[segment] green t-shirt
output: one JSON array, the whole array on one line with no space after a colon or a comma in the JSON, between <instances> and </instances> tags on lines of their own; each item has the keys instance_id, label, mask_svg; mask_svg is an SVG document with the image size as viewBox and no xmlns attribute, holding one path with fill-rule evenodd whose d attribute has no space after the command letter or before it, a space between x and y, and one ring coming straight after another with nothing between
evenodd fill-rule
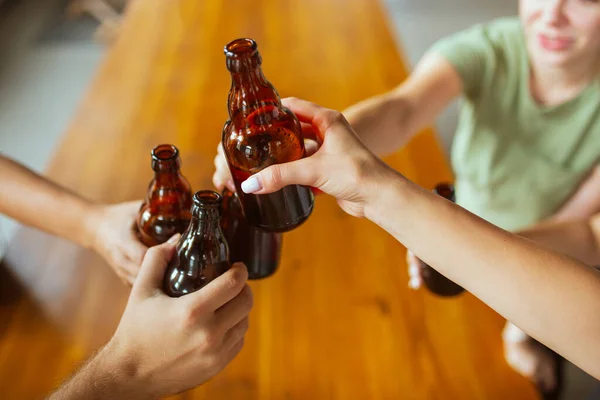
<instances>
[{"instance_id":1,"label":"green t-shirt","mask_svg":"<svg viewBox=\"0 0 600 400\"><path fill-rule=\"evenodd\" d=\"M573 99L557 106L542 106L536 103L529 91L529 66L522 26L517 18L505 18L471 28L443 39L434 45L432 50L441 55L453 65L463 80L465 98L462 107L452 149L452 164L456 178L457 203L483 218L505 229L514 230L538 221L553 214L576 190L584 178L600 160L600 83L598 79Z\"/></svg>"}]
</instances>

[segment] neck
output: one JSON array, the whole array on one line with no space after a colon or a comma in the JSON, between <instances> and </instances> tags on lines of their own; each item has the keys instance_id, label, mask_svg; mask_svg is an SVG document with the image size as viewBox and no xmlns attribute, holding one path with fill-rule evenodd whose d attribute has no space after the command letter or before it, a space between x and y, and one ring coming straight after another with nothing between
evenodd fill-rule
<instances>
[{"instance_id":1,"label":"neck","mask_svg":"<svg viewBox=\"0 0 600 400\"><path fill-rule=\"evenodd\" d=\"M575 97L599 76L600 68L600 64L598 59L593 59L586 63L579 62L563 67L548 67L539 62L532 60L531 65L530 88L534 97L539 103L547 105L553 105L562 103Z\"/></svg>"}]
</instances>

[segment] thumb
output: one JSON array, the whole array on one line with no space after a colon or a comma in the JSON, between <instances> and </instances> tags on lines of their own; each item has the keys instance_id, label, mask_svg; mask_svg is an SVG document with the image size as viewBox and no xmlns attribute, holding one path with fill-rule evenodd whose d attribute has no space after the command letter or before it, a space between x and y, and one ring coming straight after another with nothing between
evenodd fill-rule
<instances>
[{"instance_id":1,"label":"thumb","mask_svg":"<svg viewBox=\"0 0 600 400\"><path fill-rule=\"evenodd\" d=\"M175 246L181 235L177 234L170 238L168 242L150 248L146 253L142 263L140 271L132 290L132 295L144 297L152 296L156 291L156 289L161 289L166 268L174 254Z\"/></svg>"},{"instance_id":2,"label":"thumb","mask_svg":"<svg viewBox=\"0 0 600 400\"><path fill-rule=\"evenodd\" d=\"M287 163L273 165L252 176L242 183L241 188L246 193L265 194L274 192L286 186L294 184L318 187L319 176L318 172L317 159L314 157L310 157Z\"/></svg>"}]
</instances>

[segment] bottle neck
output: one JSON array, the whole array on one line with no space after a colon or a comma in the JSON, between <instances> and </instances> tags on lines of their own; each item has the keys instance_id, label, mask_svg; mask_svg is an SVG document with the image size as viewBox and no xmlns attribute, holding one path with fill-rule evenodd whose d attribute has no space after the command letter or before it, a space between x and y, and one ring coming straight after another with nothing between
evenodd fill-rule
<instances>
[{"instance_id":1,"label":"bottle neck","mask_svg":"<svg viewBox=\"0 0 600 400\"><path fill-rule=\"evenodd\" d=\"M197 234L207 235L208 234L215 233L218 229L220 233L220 216L218 210L211 210L215 213L199 212L193 209L193 212L190 224L190 232Z\"/></svg>"},{"instance_id":2,"label":"bottle neck","mask_svg":"<svg viewBox=\"0 0 600 400\"><path fill-rule=\"evenodd\" d=\"M154 180L160 185L169 186L177 184L182 177L178 169L176 168L171 170L166 169L160 170L155 170Z\"/></svg>"},{"instance_id":3,"label":"bottle neck","mask_svg":"<svg viewBox=\"0 0 600 400\"><path fill-rule=\"evenodd\" d=\"M232 86L229 94L228 103L229 114L231 118L241 112L245 117L258 109L268 105L277 106L281 105L279 95L271 83L267 80L262 71L260 65L257 65L252 68L237 72L231 71Z\"/></svg>"}]
</instances>

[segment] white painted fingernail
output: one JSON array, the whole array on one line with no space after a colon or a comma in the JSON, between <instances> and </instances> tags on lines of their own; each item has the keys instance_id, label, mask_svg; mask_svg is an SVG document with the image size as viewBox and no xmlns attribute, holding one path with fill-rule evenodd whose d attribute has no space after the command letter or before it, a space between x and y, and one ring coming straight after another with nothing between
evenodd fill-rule
<instances>
[{"instance_id":1,"label":"white painted fingernail","mask_svg":"<svg viewBox=\"0 0 600 400\"><path fill-rule=\"evenodd\" d=\"M245 193L250 194L258 191L262 189L262 188L261 184L259 180L256 176L252 176L249 178L241 184L241 188Z\"/></svg>"},{"instance_id":2,"label":"white painted fingernail","mask_svg":"<svg viewBox=\"0 0 600 400\"><path fill-rule=\"evenodd\" d=\"M409 281L409 288L413 289L414 290L418 289L420 286L420 282L419 278L415 277L411 277Z\"/></svg>"},{"instance_id":3,"label":"white painted fingernail","mask_svg":"<svg viewBox=\"0 0 600 400\"><path fill-rule=\"evenodd\" d=\"M418 266L414 264L410 264L408 270L410 276L413 277L416 275L418 275L420 271L418 270L420 270Z\"/></svg>"}]
</instances>

